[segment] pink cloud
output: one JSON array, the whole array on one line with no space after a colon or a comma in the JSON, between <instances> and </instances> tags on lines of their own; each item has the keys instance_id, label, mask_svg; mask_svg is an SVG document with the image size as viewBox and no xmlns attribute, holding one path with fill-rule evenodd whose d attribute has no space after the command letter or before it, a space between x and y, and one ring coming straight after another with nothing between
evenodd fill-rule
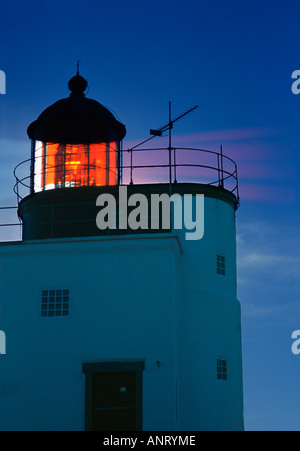
<instances>
[{"instance_id":1,"label":"pink cloud","mask_svg":"<svg viewBox=\"0 0 300 451\"><path fill-rule=\"evenodd\" d=\"M292 188L285 187L284 191L278 185L278 181L290 181L296 177L295 167L293 163L294 157L298 155L299 144L281 150L275 138L284 132L266 127L255 127L228 130L220 130L174 136L172 144L176 148L185 147L208 149L216 152L220 152L220 142L223 143L223 153L228 156L237 163L241 198L249 200L276 202L294 202L295 194ZM177 164L188 164L197 163L217 167L217 155L206 153L194 153L182 150L177 150ZM218 172L185 167L187 168L178 168L178 181L196 181L207 183L216 176ZM160 154L150 153L140 154L134 159L142 164L156 164L160 162L168 163L168 154L166 150ZM168 147L168 137L154 139L145 144L146 147ZM224 169L232 172L232 163L224 158ZM160 171L152 168L153 181ZM137 141L126 142L125 148L135 145ZM125 156L124 160L129 160Z\"/></svg>"},{"instance_id":2,"label":"pink cloud","mask_svg":"<svg viewBox=\"0 0 300 451\"><path fill-rule=\"evenodd\" d=\"M291 204L296 201L296 195L295 190L286 186L284 190L279 186L273 186L258 184L240 184L239 189L240 198L243 200L246 200L276 203L286 203Z\"/></svg>"}]
</instances>

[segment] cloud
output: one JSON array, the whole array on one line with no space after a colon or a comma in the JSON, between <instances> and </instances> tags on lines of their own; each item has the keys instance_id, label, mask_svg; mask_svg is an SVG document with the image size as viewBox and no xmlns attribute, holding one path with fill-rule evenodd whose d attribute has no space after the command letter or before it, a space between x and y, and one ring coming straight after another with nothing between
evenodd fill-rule
<instances>
[{"instance_id":1,"label":"cloud","mask_svg":"<svg viewBox=\"0 0 300 451\"><path fill-rule=\"evenodd\" d=\"M295 273L300 274L300 258L298 257L282 255L270 254L265 254L257 251L255 252L242 254L239 260L239 268L248 268L252 267L259 268L266 268L274 270L274 268L280 270L284 267L289 266L291 272Z\"/></svg>"},{"instance_id":2,"label":"cloud","mask_svg":"<svg viewBox=\"0 0 300 451\"><path fill-rule=\"evenodd\" d=\"M300 240L297 224L292 223L275 223L271 221L259 221L255 222L249 222L237 227L238 232L237 237L237 253L238 283L239 289L245 295L252 299L253 304L253 297L261 299L263 303L270 302L272 297L276 297L279 303L284 299L286 304L286 294L288 291L293 298L299 297L300 255Z\"/></svg>"},{"instance_id":3,"label":"cloud","mask_svg":"<svg viewBox=\"0 0 300 451\"><path fill-rule=\"evenodd\" d=\"M280 131L267 127L248 127L250 128L212 130L207 132L190 133L182 134L177 134L173 136L172 141L173 145L179 147L200 147L211 144L215 148L210 150L220 151L220 144L228 143L228 149L230 150L233 143L240 143L242 142L250 144L254 140L262 140L270 137L274 137L281 133ZM155 138L145 143L144 147L162 147L169 144L166 137L167 131L164 138ZM135 146L139 143L150 137L150 135L139 139L124 140L124 148L130 148ZM252 151L256 153L257 147L251 147ZM261 152L257 152L257 156L261 156ZM239 147L239 154L241 154L241 147ZM251 149L247 146L247 150Z\"/></svg>"},{"instance_id":4,"label":"cloud","mask_svg":"<svg viewBox=\"0 0 300 451\"><path fill-rule=\"evenodd\" d=\"M280 306L255 304L253 303L243 302L242 305L242 313L243 317L260 318L268 318L271 316L279 314L282 310L284 308Z\"/></svg>"},{"instance_id":5,"label":"cloud","mask_svg":"<svg viewBox=\"0 0 300 451\"><path fill-rule=\"evenodd\" d=\"M276 204L294 204L297 198L296 193L296 189L293 187L285 186L284 191L280 185L270 184L269 185L257 182L252 181L252 183L245 183L239 184L239 191L241 202L245 201L266 202Z\"/></svg>"},{"instance_id":6,"label":"cloud","mask_svg":"<svg viewBox=\"0 0 300 451\"><path fill-rule=\"evenodd\" d=\"M218 164L217 156L212 153L191 153L191 151L180 151L180 148L189 148L204 149L219 153L221 142L223 145L223 154L236 162L238 170L240 197L243 200L284 204L294 203L296 199L297 176L295 144L285 144L284 153L279 140L286 135L286 130L279 130L268 127L248 127L250 128L215 130L207 132L174 135L172 144L177 150L177 164L200 164L217 168ZM203 173L211 177L216 175L212 170L183 166L177 168L177 181L187 181L190 174L190 182L201 182L206 183ZM152 139L142 146L148 148L168 148L168 137ZM225 157L223 162L225 170L231 173L235 165ZM139 140L131 140L124 143L124 148L131 148L138 144ZM143 155L143 164L151 164L151 160L148 155ZM135 152L134 159L136 161L142 156ZM124 161L128 161L129 154L124 153ZM161 154L161 161L164 155L163 150ZM284 191L280 185L284 185Z\"/></svg>"}]
</instances>

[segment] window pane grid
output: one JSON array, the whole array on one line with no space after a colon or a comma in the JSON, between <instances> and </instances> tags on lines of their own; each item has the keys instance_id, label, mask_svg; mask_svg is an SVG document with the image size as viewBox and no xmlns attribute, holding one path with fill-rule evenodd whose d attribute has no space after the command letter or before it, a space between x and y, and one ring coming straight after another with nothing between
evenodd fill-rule
<instances>
[{"instance_id":1,"label":"window pane grid","mask_svg":"<svg viewBox=\"0 0 300 451\"><path fill-rule=\"evenodd\" d=\"M217 359L217 379L220 380L227 380L228 376L227 369L227 361L222 359Z\"/></svg>"},{"instance_id":2,"label":"window pane grid","mask_svg":"<svg viewBox=\"0 0 300 451\"><path fill-rule=\"evenodd\" d=\"M225 276L225 257L221 255L217 255L216 258L216 260L217 274Z\"/></svg>"},{"instance_id":3,"label":"window pane grid","mask_svg":"<svg viewBox=\"0 0 300 451\"><path fill-rule=\"evenodd\" d=\"M64 316L65 317L69 315L69 290L42 290L41 317L60 317Z\"/></svg>"}]
</instances>

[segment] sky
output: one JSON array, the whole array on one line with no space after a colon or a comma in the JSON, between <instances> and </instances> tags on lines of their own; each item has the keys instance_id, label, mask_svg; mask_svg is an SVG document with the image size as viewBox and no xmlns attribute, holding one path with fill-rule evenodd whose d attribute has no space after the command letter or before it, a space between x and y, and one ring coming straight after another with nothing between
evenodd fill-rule
<instances>
[{"instance_id":1,"label":"sky","mask_svg":"<svg viewBox=\"0 0 300 451\"><path fill-rule=\"evenodd\" d=\"M125 148L148 138L150 128L158 128L167 123L170 100L174 118L195 105L199 108L177 123L173 131L173 145L205 148L218 151L221 143L225 154L238 163L240 206L237 212L238 292L242 307L245 425L246 430L300 430L300 357L291 353L292 331L300 329L300 204L299 200L300 134L300 96L292 92L292 72L300 69L300 5L298 1L234 0L143 0L10 0L0 5L0 69L6 73L6 95L0 95L0 206L15 206L13 169L20 162L30 157L30 143L25 129L48 106L69 94L67 82L76 72L76 62L80 59L80 73L89 81L88 96L107 106L126 127ZM0 240L19 239L19 231L1 227ZM0 210L0 223L16 220L13 209L9 215ZM163 141L156 137L154 144L160 146Z\"/></svg>"}]
</instances>

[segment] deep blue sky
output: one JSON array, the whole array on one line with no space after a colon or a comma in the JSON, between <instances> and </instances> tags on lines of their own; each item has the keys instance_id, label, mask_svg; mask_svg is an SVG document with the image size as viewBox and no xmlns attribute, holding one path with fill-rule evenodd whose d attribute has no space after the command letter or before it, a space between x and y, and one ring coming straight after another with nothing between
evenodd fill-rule
<instances>
[{"instance_id":1,"label":"deep blue sky","mask_svg":"<svg viewBox=\"0 0 300 451\"><path fill-rule=\"evenodd\" d=\"M168 120L168 102L172 101L174 116L197 104L200 108L187 118L179 122L174 131L174 141L218 150L219 144L223 144L225 152L239 164L241 205L237 213L239 296L242 305L245 403L245 422L247 430L300 430L300 358L291 353L291 333L300 327L299 182L300 130L300 96L291 94L292 72L300 69L300 5L298 1L255 0L251 1L195 0L174 1L100 0L11 0L1 4L0 31L0 69L7 73L7 94L0 97L0 205L14 205L12 169L18 163L30 156L30 145L25 128L51 103L68 95L67 82L75 73L77 59L81 60L81 72L89 82L89 96L108 106L127 127L125 146L148 137L148 129L163 126Z\"/></svg>"}]
</instances>

